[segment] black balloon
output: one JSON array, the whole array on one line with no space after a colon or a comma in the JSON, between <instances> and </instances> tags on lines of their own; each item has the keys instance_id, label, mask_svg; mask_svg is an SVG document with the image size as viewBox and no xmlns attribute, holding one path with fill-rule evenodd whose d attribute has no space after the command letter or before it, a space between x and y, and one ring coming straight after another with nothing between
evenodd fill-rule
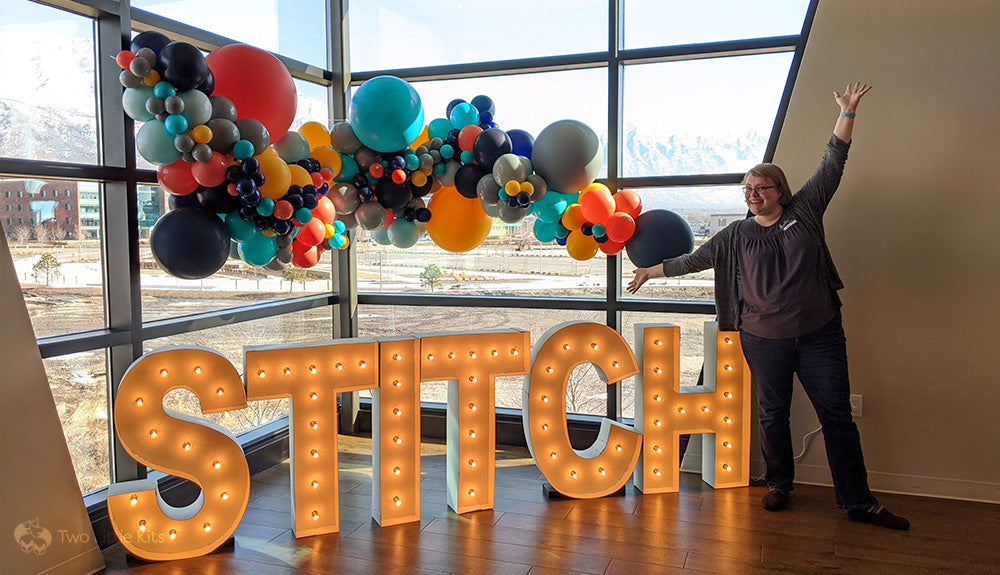
<instances>
[{"instance_id":1,"label":"black balloon","mask_svg":"<svg viewBox=\"0 0 1000 575\"><path fill-rule=\"evenodd\" d=\"M214 75L209 68L206 80L196 88L198 90L209 96L210 96L214 90L215 84L215 80Z\"/></svg>"},{"instance_id":2,"label":"black balloon","mask_svg":"<svg viewBox=\"0 0 1000 575\"><path fill-rule=\"evenodd\" d=\"M203 187L199 187L196 192L198 200L203 208L219 214L227 213L238 210L241 206L241 202L239 197L230 195L227 190L227 184L223 183L222 185L210 188Z\"/></svg>"},{"instance_id":3,"label":"black balloon","mask_svg":"<svg viewBox=\"0 0 1000 575\"><path fill-rule=\"evenodd\" d=\"M693 251L694 242L692 230L685 219L672 211L659 209L641 213L635 220L635 233L626 243L626 252L631 262L638 267L649 267L667 260Z\"/></svg>"},{"instance_id":4,"label":"black balloon","mask_svg":"<svg viewBox=\"0 0 1000 575\"><path fill-rule=\"evenodd\" d=\"M409 181L399 184L393 182L388 178L383 178L376 184L375 191L375 195L377 200L384 208L392 210L403 208L412 197L412 190Z\"/></svg>"},{"instance_id":5,"label":"black balloon","mask_svg":"<svg viewBox=\"0 0 1000 575\"><path fill-rule=\"evenodd\" d=\"M167 36L157 31L147 31L139 34L130 42L130 52L137 53L143 48L149 48L159 55L163 48L171 42Z\"/></svg>"},{"instance_id":6,"label":"black balloon","mask_svg":"<svg viewBox=\"0 0 1000 575\"><path fill-rule=\"evenodd\" d=\"M164 68L163 79L167 81L178 91L184 91L196 88L206 81L209 71L205 58L199 49L187 42L172 42L163 48L159 55L159 59Z\"/></svg>"},{"instance_id":7,"label":"black balloon","mask_svg":"<svg viewBox=\"0 0 1000 575\"><path fill-rule=\"evenodd\" d=\"M446 117L450 117L452 110L458 105L467 102L463 99L454 99L450 102L449 102L446 108Z\"/></svg>"},{"instance_id":8,"label":"black balloon","mask_svg":"<svg viewBox=\"0 0 1000 575\"><path fill-rule=\"evenodd\" d=\"M459 168L454 177L454 186L463 197L470 198L478 198L477 186L479 181L488 171L476 164L466 164Z\"/></svg>"},{"instance_id":9,"label":"black balloon","mask_svg":"<svg viewBox=\"0 0 1000 575\"><path fill-rule=\"evenodd\" d=\"M200 208L180 208L166 213L157 220L150 233L150 247L155 260L167 273L182 279L200 279L211 275L220 269L225 263L230 251L230 237L225 224L215 213Z\"/></svg>"},{"instance_id":10,"label":"black balloon","mask_svg":"<svg viewBox=\"0 0 1000 575\"><path fill-rule=\"evenodd\" d=\"M505 131L499 129L492 128L482 131L476 138L473 148L473 154L476 163L484 169L488 171L492 170L493 165L500 156L512 152L512 143Z\"/></svg>"},{"instance_id":11,"label":"black balloon","mask_svg":"<svg viewBox=\"0 0 1000 575\"><path fill-rule=\"evenodd\" d=\"M185 207L192 207L196 208L201 206L200 202L196 193L189 194L180 196L172 194L167 194L167 206L169 210L173 210Z\"/></svg>"}]
</instances>

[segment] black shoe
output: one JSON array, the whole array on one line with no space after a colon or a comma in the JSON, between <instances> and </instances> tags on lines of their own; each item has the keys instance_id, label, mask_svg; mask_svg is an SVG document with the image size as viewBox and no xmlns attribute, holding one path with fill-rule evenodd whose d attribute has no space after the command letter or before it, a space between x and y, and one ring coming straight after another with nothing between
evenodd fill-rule
<instances>
[{"instance_id":1,"label":"black shoe","mask_svg":"<svg viewBox=\"0 0 1000 575\"><path fill-rule=\"evenodd\" d=\"M872 508L866 509L856 509L848 510L848 518L853 521L872 524L896 530L908 530L910 526L910 522L906 519L893 514L883 507L878 504Z\"/></svg>"},{"instance_id":2,"label":"black shoe","mask_svg":"<svg viewBox=\"0 0 1000 575\"><path fill-rule=\"evenodd\" d=\"M765 509L769 511L778 511L788 508L789 494L786 492L772 487L762 498L762 504Z\"/></svg>"}]
</instances>

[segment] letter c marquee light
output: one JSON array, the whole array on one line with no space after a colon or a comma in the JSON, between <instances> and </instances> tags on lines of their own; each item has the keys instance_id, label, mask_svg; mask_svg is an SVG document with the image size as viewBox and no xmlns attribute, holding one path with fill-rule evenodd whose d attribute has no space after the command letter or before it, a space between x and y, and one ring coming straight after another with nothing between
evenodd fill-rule
<instances>
[{"instance_id":1,"label":"letter c marquee light","mask_svg":"<svg viewBox=\"0 0 1000 575\"><path fill-rule=\"evenodd\" d=\"M554 489L565 495L578 498L597 498L615 492L628 481L641 453L642 435L622 424L608 419L603 419L598 438L590 448L577 452L571 447L566 419L566 395L568 380L574 368L583 363L594 363L608 383L622 380L639 372L637 361L628 345L619 333L601 324L580 322L559 325L545 334L536 345L530 377L525 380L522 406L524 431L528 446L536 463Z\"/></svg>"},{"instance_id":2,"label":"letter c marquee light","mask_svg":"<svg viewBox=\"0 0 1000 575\"><path fill-rule=\"evenodd\" d=\"M242 380L233 365L224 357L210 350L194 348L162 349L145 355L130 366L119 385L114 411L115 428L123 446L139 463L196 483L202 492L194 503L182 508L172 507L160 499L155 479L120 482L109 486L107 509L114 530L127 550L142 559L161 560L197 557L209 553L228 539L235 530L247 506L250 488L249 468L241 447L228 431L208 421L172 412L162 407L162 398L175 388L189 388L199 399L203 414L245 408L246 398Z\"/></svg>"}]
</instances>

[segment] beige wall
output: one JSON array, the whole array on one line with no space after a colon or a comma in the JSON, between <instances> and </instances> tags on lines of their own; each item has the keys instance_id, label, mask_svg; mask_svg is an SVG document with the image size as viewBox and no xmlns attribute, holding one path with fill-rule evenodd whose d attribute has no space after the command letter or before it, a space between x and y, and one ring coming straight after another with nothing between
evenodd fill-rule
<instances>
[{"instance_id":1,"label":"beige wall","mask_svg":"<svg viewBox=\"0 0 1000 575\"><path fill-rule=\"evenodd\" d=\"M828 241L846 286L842 294L853 390L864 395L863 415L858 421L873 489L1000 502L1000 204L1000 3L995 0L821 0L774 160L785 169L793 186L804 181L815 167L838 111L830 93L857 79L875 86L859 107L852 149L842 185L825 218ZM830 483L820 436L800 464L797 477L806 482ZM805 400L797 396L793 418L796 437L815 427L816 418Z\"/></svg>"}]
</instances>

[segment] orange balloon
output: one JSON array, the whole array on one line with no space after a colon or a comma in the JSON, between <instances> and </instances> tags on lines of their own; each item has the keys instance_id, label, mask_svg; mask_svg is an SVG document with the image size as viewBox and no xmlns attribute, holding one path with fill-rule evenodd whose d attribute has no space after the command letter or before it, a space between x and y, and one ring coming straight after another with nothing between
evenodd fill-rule
<instances>
[{"instance_id":1,"label":"orange balloon","mask_svg":"<svg viewBox=\"0 0 1000 575\"><path fill-rule=\"evenodd\" d=\"M314 246L322 242L325 237L326 230L325 225L320 219L314 217L306 224L301 228L296 238L296 242L300 242L304 246Z\"/></svg>"},{"instance_id":2,"label":"orange balloon","mask_svg":"<svg viewBox=\"0 0 1000 575\"><path fill-rule=\"evenodd\" d=\"M434 243L443 249L455 253L467 252L477 247L486 239L492 227L492 219L483 211L481 201L477 198L465 198L453 186L440 189L433 194L427 207L431 211L432 217L426 224L426 231Z\"/></svg>"},{"instance_id":3,"label":"orange balloon","mask_svg":"<svg viewBox=\"0 0 1000 575\"><path fill-rule=\"evenodd\" d=\"M641 198L636 192L629 190L623 190L614 195L615 204L617 212L624 212L635 218L639 216L642 210L642 203Z\"/></svg>"},{"instance_id":4,"label":"orange balloon","mask_svg":"<svg viewBox=\"0 0 1000 575\"><path fill-rule=\"evenodd\" d=\"M599 245L595 239L591 236L586 235L579 231L571 231L566 240L566 247L567 251L571 257L577 260L582 261L590 259L595 256L598 251Z\"/></svg>"},{"instance_id":5,"label":"orange balloon","mask_svg":"<svg viewBox=\"0 0 1000 575\"><path fill-rule=\"evenodd\" d=\"M610 256L614 256L620 252L625 248L625 243L616 242L611 240L606 241L606 242L598 244L600 251Z\"/></svg>"},{"instance_id":6,"label":"orange balloon","mask_svg":"<svg viewBox=\"0 0 1000 575\"><path fill-rule=\"evenodd\" d=\"M296 164L288 165L291 181L291 185L296 185L304 187L304 186L312 184L312 180L309 172L304 168Z\"/></svg>"},{"instance_id":7,"label":"orange balloon","mask_svg":"<svg viewBox=\"0 0 1000 575\"><path fill-rule=\"evenodd\" d=\"M332 224L336 216L336 208L332 201L326 195L318 198L317 207L311 210L314 218L317 218L325 224Z\"/></svg>"},{"instance_id":8,"label":"orange balloon","mask_svg":"<svg viewBox=\"0 0 1000 575\"><path fill-rule=\"evenodd\" d=\"M264 183L258 188L262 196L277 201L286 194L291 183L291 178L288 164L269 146L265 151L255 157L260 165L260 171L265 179Z\"/></svg>"},{"instance_id":9,"label":"orange balloon","mask_svg":"<svg viewBox=\"0 0 1000 575\"><path fill-rule=\"evenodd\" d=\"M583 215L580 204L574 203L568 206L561 216L561 222L564 227L570 230L575 230L579 231L582 225L586 220Z\"/></svg>"},{"instance_id":10,"label":"orange balloon","mask_svg":"<svg viewBox=\"0 0 1000 575\"><path fill-rule=\"evenodd\" d=\"M332 147L330 145L313 148L309 156L319 161L322 167L328 167L333 173L334 178L340 172L342 165L342 159L339 153Z\"/></svg>"},{"instance_id":11,"label":"orange balloon","mask_svg":"<svg viewBox=\"0 0 1000 575\"><path fill-rule=\"evenodd\" d=\"M618 242L626 242L631 238L635 231L636 227L634 218L629 214L622 212L614 212L604 224L607 236L611 241Z\"/></svg>"},{"instance_id":12,"label":"orange balloon","mask_svg":"<svg viewBox=\"0 0 1000 575\"><path fill-rule=\"evenodd\" d=\"M296 267L305 268L310 268L316 265L320 259L321 253L318 247L314 245L300 250L293 250L293 257L292 262Z\"/></svg>"},{"instance_id":13,"label":"orange balloon","mask_svg":"<svg viewBox=\"0 0 1000 575\"><path fill-rule=\"evenodd\" d=\"M409 147L414 150L425 144L429 141L428 131L428 127L424 126L420 133L415 140L411 143Z\"/></svg>"},{"instance_id":14,"label":"orange balloon","mask_svg":"<svg viewBox=\"0 0 1000 575\"><path fill-rule=\"evenodd\" d=\"M615 211L615 202L609 190L601 184L601 188L592 188L582 193L579 199L582 214L586 221L596 224L603 224Z\"/></svg>"},{"instance_id":15,"label":"orange balloon","mask_svg":"<svg viewBox=\"0 0 1000 575\"><path fill-rule=\"evenodd\" d=\"M324 146L331 146L331 137L329 132L323 124L314 121L310 121L302 125L298 130L299 134L305 138L311 149Z\"/></svg>"}]
</instances>

